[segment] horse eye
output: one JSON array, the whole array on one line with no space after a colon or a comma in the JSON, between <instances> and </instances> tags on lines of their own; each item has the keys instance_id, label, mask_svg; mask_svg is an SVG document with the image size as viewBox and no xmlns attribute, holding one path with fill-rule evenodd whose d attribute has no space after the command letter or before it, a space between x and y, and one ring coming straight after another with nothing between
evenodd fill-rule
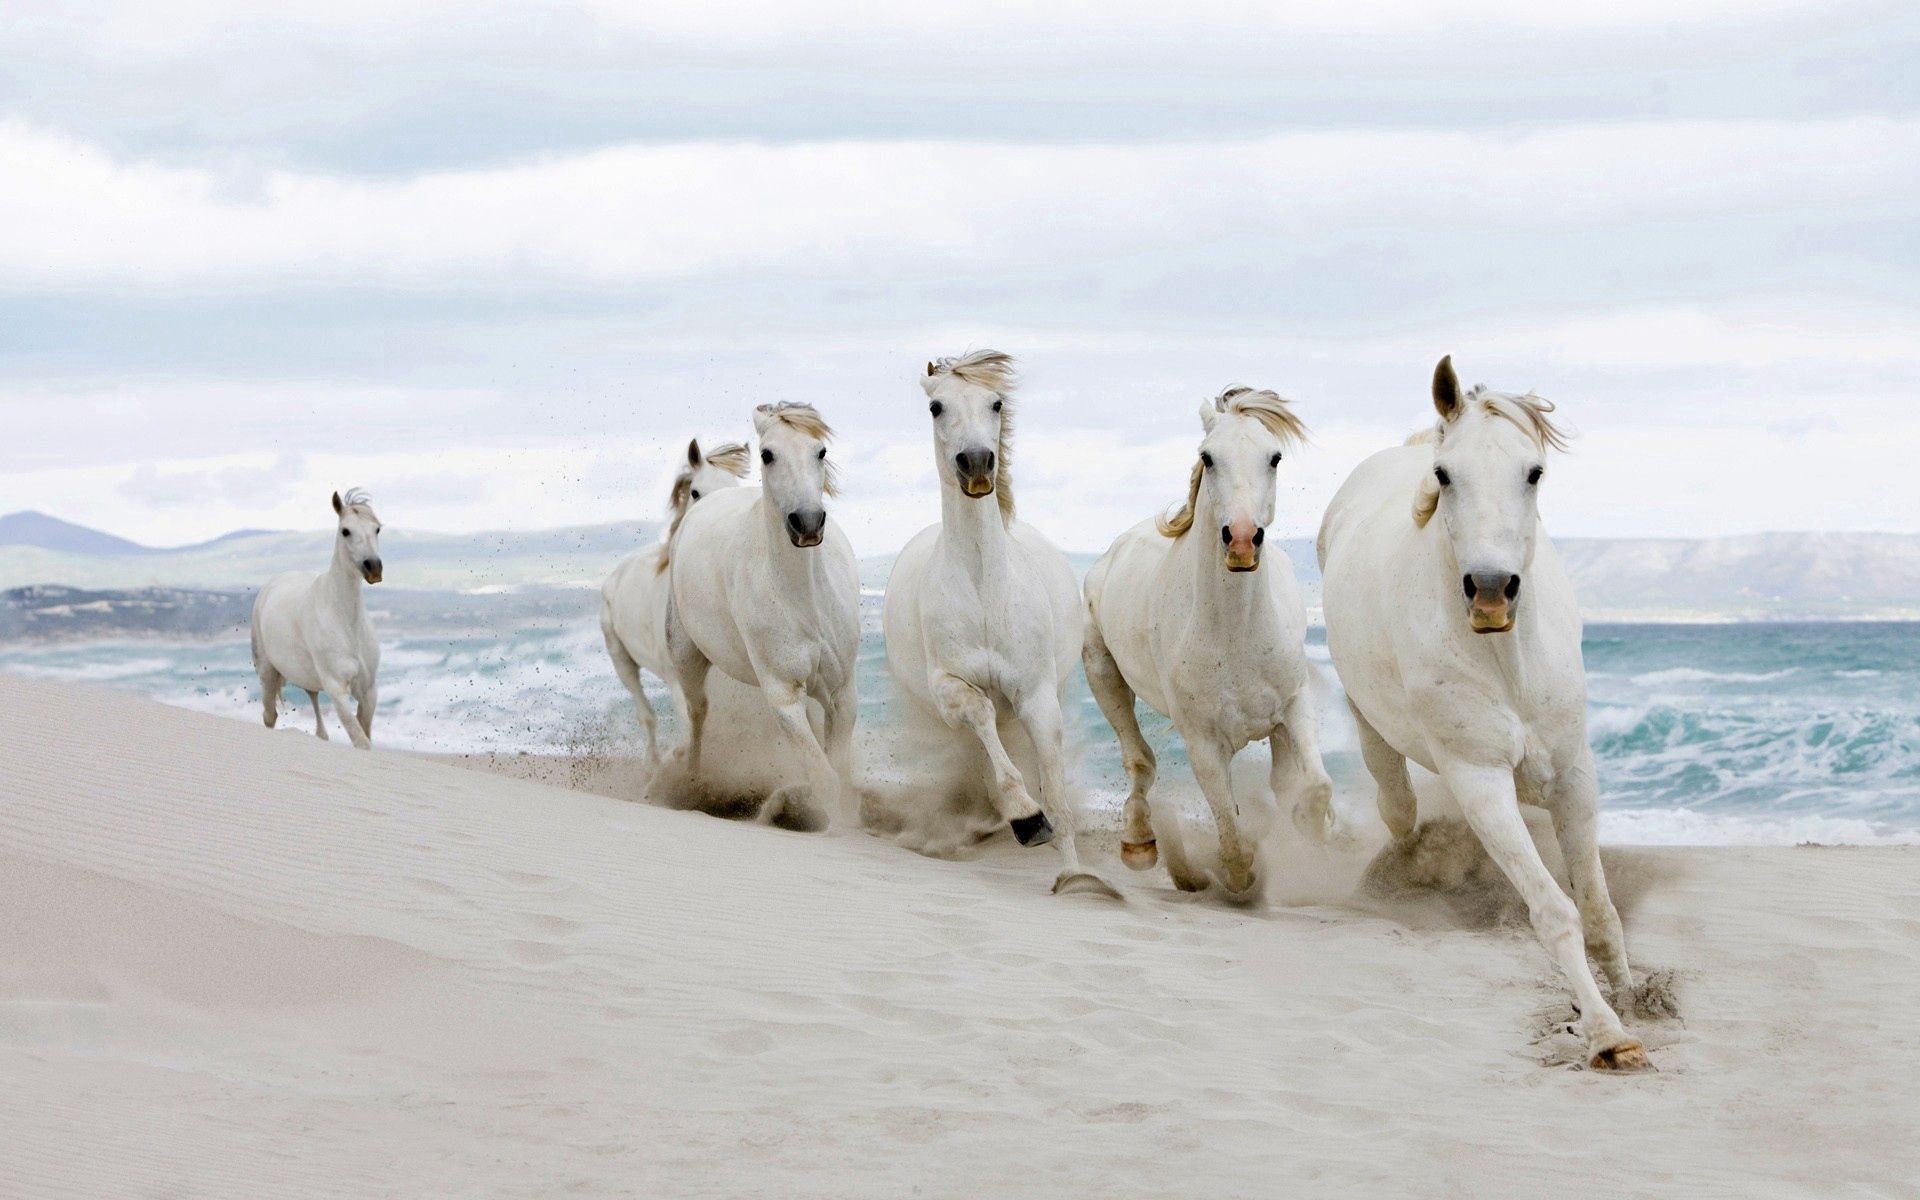
<instances>
[{"instance_id":1,"label":"horse eye","mask_svg":"<svg viewBox=\"0 0 1920 1200\"><path fill-rule=\"evenodd\" d=\"M1527 478L1528 485L1537 485L1543 475L1543 468L1539 466L1535 466L1530 469Z\"/></svg>"},{"instance_id":2,"label":"horse eye","mask_svg":"<svg viewBox=\"0 0 1920 1200\"><path fill-rule=\"evenodd\" d=\"M1201 455L1201 462L1204 468L1212 468L1214 464L1210 453L1204 452Z\"/></svg>"},{"instance_id":3,"label":"horse eye","mask_svg":"<svg viewBox=\"0 0 1920 1200\"><path fill-rule=\"evenodd\" d=\"M1003 402L1000 400L996 400L992 406L992 410L997 413L1002 412Z\"/></svg>"},{"instance_id":4,"label":"horse eye","mask_svg":"<svg viewBox=\"0 0 1920 1200\"><path fill-rule=\"evenodd\" d=\"M1270 467L1277 468L1283 457L1280 452L1275 452L1270 459Z\"/></svg>"},{"instance_id":5,"label":"horse eye","mask_svg":"<svg viewBox=\"0 0 1920 1200\"><path fill-rule=\"evenodd\" d=\"M1435 466L1434 474L1440 486L1445 487L1450 485L1450 479L1449 475L1444 468Z\"/></svg>"},{"instance_id":6,"label":"horse eye","mask_svg":"<svg viewBox=\"0 0 1920 1200\"><path fill-rule=\"evenodd\" d=\"M935 418L939 418L943 412L943 406L939 401L935 401L930 404L929 409L931 415Z\"/></svg>"},{"instance_id":7,"label":"horse eye","mask_svg":"<svg viewBox=\"0 0 1920 1200\"><path fill-rule=\"evenodd\" d=\"M697 500L700 498L701 494L698 490L691 490L690 494L692 499Z\"/></svg>"},{"instance_id":8,"label":"horse eye","mask_svg":"<svg viewBox=\"0 0 1920 1200\"><path fill-rule=\"evenodd\" d=\"M823 447L818 451L817 456L818 459L823 460L827 457L827 450Z\"/></svg>"},{"instance_id":9,"label":"horse eye","mask_svg":"<svg viewBox=\"0 0 1920 1200\"><path fill-rule=\"evenodd\" d=\"M350 531L343 527L340 531L342 537L346 537L350 536L349 532Z\"/></svg>"},{"instance_id":10,"label":"horse eye","mask_svg":"<svg viewBox=\"0 0 1920 1200\"><path fill-rule=\"evenodd\" d=\"M771 451L763 449L761 453L761 461L765 464L769 465L773 463L774 457Z\"/></svg>"}]
</instances>

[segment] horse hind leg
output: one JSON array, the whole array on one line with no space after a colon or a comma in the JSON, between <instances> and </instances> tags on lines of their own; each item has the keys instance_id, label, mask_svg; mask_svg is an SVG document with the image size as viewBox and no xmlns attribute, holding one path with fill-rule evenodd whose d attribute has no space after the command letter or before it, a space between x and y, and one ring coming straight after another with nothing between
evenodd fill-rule
<instances>
[{"instance_id":1,"label":"horse hind leg","mask_svg":"<svg viewBox=\"0 0 1920 1200\"><path fill-rule=\"evenodd\" d=\"M262 687L263 719L266 728L271 729L276 728L279 712L279 704L285 680L274 668L263 663L259 668L259 675Z\"/></svg>"},{"instance_id":2,"label":"horse hind leg","mask_svg":"<svg viewBox=\"0 0 1920 1200\"><path fill-rule=\"evenodd\" d=\"M1148 870L1157 864L1158 850L1148 798L1157 773L1157 759L1142 734L1135 713L1135 696L1095 625L1091 622L1082 656L1089 687L1120 744L1124 765L1129 781L1129 792L1125 805L1121 853L1122 863L1132 870Z\"/></svg>"},{"instance_id":3,"label":"horse hind leg","mask_svg":"<svg viewBox=\"0 0 1920 1200\"><path fill-rule=\"evenodd\" d=\"M305 689L313 710L315 722L315 736L324 741L329 740L324 721L324 717L319 692L309 689Z\"/></svg>"},{"instance_id":4,"label":"horse hind leg","mask_svg":"<svg viewBox=\"0 0 1920 1200\"><path fill-rule=\"evenodd\" d=\"M1412 789L1405 758L1382 737L1355 705L1349 701L1349 707L1356 723L1363 760L1377 786L1377 804L1381 818L1396 841L1403 841L1412 834L1417 824L1417 800Z\"/></svg>"}]
</instances>

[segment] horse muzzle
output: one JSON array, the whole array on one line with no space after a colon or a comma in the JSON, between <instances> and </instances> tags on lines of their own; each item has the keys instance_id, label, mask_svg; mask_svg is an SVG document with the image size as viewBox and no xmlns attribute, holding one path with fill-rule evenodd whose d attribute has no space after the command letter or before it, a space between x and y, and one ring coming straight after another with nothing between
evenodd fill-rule
<instances>
[{"instance_id":1,"label":"horse muzzle","mask_svg":"<svg viewBox=\"0 0 1920 1200\"><path fill-rule=\"evenodd\" d=\"M1230 572L1240 573L1257 571L1260 564L1261 548L1264 542L1264 528L1245 523L1224 525L1221 530L1223 544L1225 548L1225 565Z\"/></svg>"},{"instance_id":2,"label":"horse muzzle","mask_svg":"<svg viewBox=\"0 0 1920 1200\"><path fill-rule=\"evenodd\" d=\"M1463 577L1463 589L1468 599L1471 628L1476 633L1486 634L1509 632L1514 626L1520 582L1519 575L1493 575L1469 574Z\"/></svg>"},{"instance_id":3,"label":"horse muzzle","mask_svg":"<svg viewBox=\"0 0 1920 1200\"><path fill-rule=\"evenodd\" d=\"M993 494L995 487L995 472L996 454L993 450L976 449L961 452L955 455L956 474L963 494L971 498L982 498Z\"/></svg>"},{"instance_id":4,"label":"horse muzzle","mask_svg":"<svg viewBox=\"0 0 1920 1200\"><path fill-rule=\"evenodd\" d=\"M383 565L380 559L365 560L361 565L361 572L366 582L370 584L377 584L381 582L383 577Z\"/></svg>"},{"instance_id":5,"label":"horse muzzle","mask_svg":"<svg viewBox=\"0 0 1920 1200\"><path fill-rule=\"evenodd\" d=\"M807 512L794 512L787 515L785 523L790 542L797 548L811 548L819 546L824 539L826 516L825 510L814 510Z\"/></svg>"}]
</instances>

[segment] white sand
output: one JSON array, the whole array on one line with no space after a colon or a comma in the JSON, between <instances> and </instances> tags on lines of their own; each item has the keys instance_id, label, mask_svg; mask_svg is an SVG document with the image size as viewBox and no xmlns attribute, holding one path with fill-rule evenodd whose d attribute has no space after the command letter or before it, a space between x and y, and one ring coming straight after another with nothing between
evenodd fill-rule
<instances>
[{"instance_id":1,"label":"white sand","mask_svg":"<svg viewBox=\"0 0 1920 1200\"><path fill-rule=\"evenodd\" d=\"M126 695L0 677L0 1197L729 1197L1913 1195L1920 1176L1920 854L1908 849L1627 850L1608 856L1638 967L1675 970L1683 1021L1639 1022L1660 1070L1622 1079L1565 1067L1564 994L1530 933L1439 901L1389 908L1348 896L1355 863L1296 865L1281 899L1324 892L1327 903L1244 912L1172 894L1162 876L1127 876L1097 840L1093 854L1129 902L1047 896L1054 856L1006 849L973 864L927 861L863 834L799 835L662 810L161 707Z\"/></svg>"}]
</instances>

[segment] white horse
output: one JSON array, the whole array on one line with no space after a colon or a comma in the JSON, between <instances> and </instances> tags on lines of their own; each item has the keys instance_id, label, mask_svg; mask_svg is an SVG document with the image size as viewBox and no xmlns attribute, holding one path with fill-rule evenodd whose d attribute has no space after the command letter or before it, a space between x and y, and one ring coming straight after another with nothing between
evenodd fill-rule
<instances>
[{"instance_id":1,"label":"white horse","mask_svg":"<svg viewBox=\"0 0 1920 1200\"><path fill-rule=\"evenodd\" d=\"M896 558L885 595L884 628L889 668L901 691L926 712L977 740L991 763L990 798L995 808L994 825L1005 822L1023 846L1056 841L1063 865L1053 890L1112 889L1079 867L1064 742L1063 695L1081 648L1084 622L1075 577L1063 554L1033 528L1015 519L1010 475L1013 369L1011 357L992 350L929 363L921 384L930 402L943 519L914 537ZM1017 723L1031 743L1038 765L1038 803L1003 742L1001 725Z\"/></svg>"},{"instance_id":2,"label":"white horse","mask_svg":"<svg viewBox=\"0 0 1920 1200\"><path fill-rule=\"evenodd\" d=\"M381 525L363 493L351 489L344 498L336 491L331 498L338 525L330 569L317 575L296 571L274 576L258 592L251 615L252 661L262 683L263 718L268 729L276 726L281 689L288 681L306 691L313 706L316 737L328 739L319 697L324 692L330 699L355 748L368 749L377 697L376 676L381 652L363 602L362 583L379 584L383 571L378 542ZM358 713L348 715L346 697L353 697Z\"/></svg>"},{"instance_id":3,"label":"white horse","mask_svg":"<svg viewBox=\"0 0 1920 1200\"><path fill-rule=\"evenodd\" d=\"M1619 919L1607 889L1596 841L1597 785L1587 734L1581 623L1573 591L1538 517L1537 496L1548 450L1565 447L1546 400L1476 388L1463 394L1447 357L1433 375L1437 428L1363 461L1335 495L1319 535L1329 647L1355 715L1364 759L1377 784L1380 815L1397 840L1413 834L1417 806L1405 766L1408 758L1439 775L1491 857L1525 899L1537 934L1574 989L1591 1064L1596 1068L1637 1069L1648 1059L1597 988L1586 954L1601 962L1617 1000L1626 1002L1633 987ZM1518 808L1524 802L1551 812L1573 892L1571 901L1545 867Z\"/></svg>"},{"instance_id":4,"label":"white horse","mask_svg":"<svg viewBox=\"0 0 1920 1200\"><path fill-rule=\"evenodd\" d=\"M830 813L848 814L853 799L851 739L857 712L855 669L859 633L857 565L851 545L826 513L823 499L836 491L826 445L832 434L815 409L803 404L760 405L753 416L760 447L762 487L726 489L689 508L672 540L667 632L670 663L685 698L689 732L681 750L688 777L697 781L710 668L761 691L789 738L808 761L810 795ZM781 788L760 808L761 821L786 816L808 825L816 816L791 788ZM814 729L809 699L821 710L821 730Z\"/></svg>"},{"instance_id":5,"label":"white horse","mask_svg":"<svg viewBox=\"0 0 1920 1200\"><path fill-rule=\"evenodd\" d=\"M643 668L666 682L676 712L684 717L685 703L671 670L666 637L669 556L667 545L693 502L722 489L737 486L748 470L748 449L733 442L704 455L696 439L688 444L686 461L675 478L670 495L670 519L666 540L628 556L618 564L602 586L601 631L616 673L634 700L636 711L646 731L649 765L659 764L655 709L646 697L640 674Z\"/></svg>"},{"instance_id":6,"label":"white horse","mask_svg":"<svg viewBox=\"0 0 1920 1200\"><path fill-rule=\"evenodd\" d=\"M1090 688L1120 740L1130 784L1122 846L1122 861L1135 870L1151 869L1158 855L1148 796L1157 763L1135 720L1135 696L1173 720L1187 747L1188 758L1219 829L1225 888L1238 896L1251 895L1255 883L1252 851L1239 829L1230 768L1233 756L1251 741L1267 738L1271 749L1270 785L1276 805L1291 808L1295 820L1318 840L1330 831L1332 786L1317 751L1317 718L1304 651L1305 610L1287 557L1262 565L1262 544L1274 514L1276 473L1286 447L1300 442L1305 431L1286 402L1274 392L1235 388L1201 404L1202 440L1185 504L1172 515L1143 521L1118 538L1085 578L1088 630L1084 660ZM1190 866L1176 820L1159 825L1170 875L1182 890L1200 890L1207 881Z\"/></svg>"}]
</instances>

